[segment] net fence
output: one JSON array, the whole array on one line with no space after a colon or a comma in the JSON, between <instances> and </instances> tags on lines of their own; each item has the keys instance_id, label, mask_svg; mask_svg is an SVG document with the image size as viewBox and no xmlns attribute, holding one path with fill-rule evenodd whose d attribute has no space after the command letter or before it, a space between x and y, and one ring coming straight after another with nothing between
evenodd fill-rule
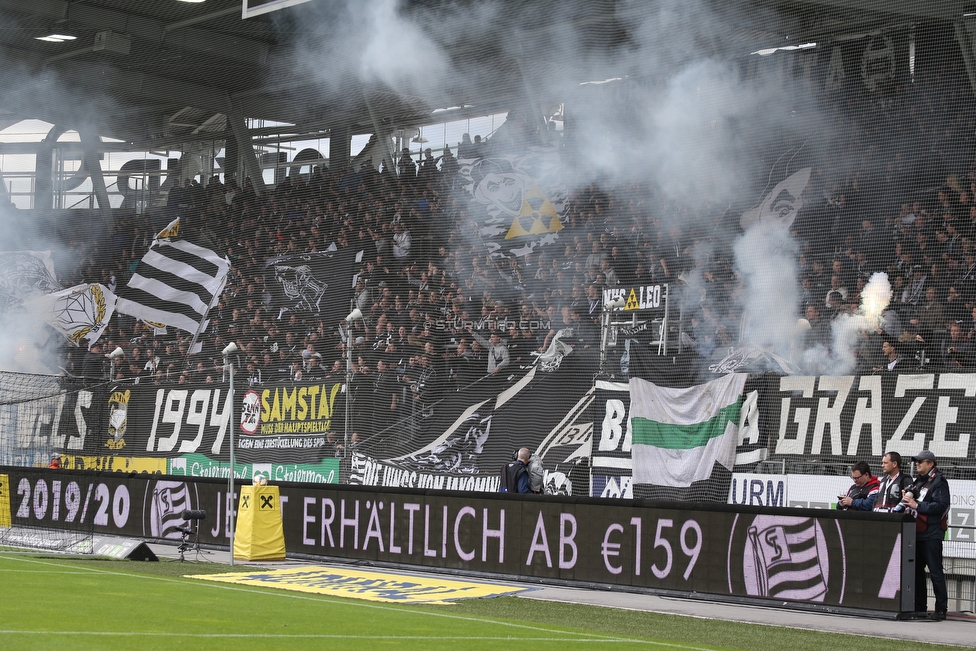
<instances>
[{"instance_id":1,"label":"net fence","mask_svg":"<svg viewBox=\"0 0 976 651\"><path fill-rule=\"evenodd\" d=\"M814 10L791 4L760 11L745 3L694 3L671 14L629 3L571 3L567 43L544 31L523 31L521 66L453 74L506 96L505 121L492 132L458 135L441 151L428 153L400 133L395 152L367 148L347 166L292 162L268 190L246 179L243 158L225 163L223 177L186 173L146 211L118 211L111 236L97 245L67 233L52 256L4 257L6 315L40 315L20 279L35 287L49 259L60 287L97 285L129 302L105 319L90 318L98 303L75 293L60 322L104 327L94 347L60 347L46 362L64 376L4 373L0 387L0 459L4 465L44 466L59 452L66 468L218 476L266 472L274 479L497 491L500 468L523 446L542 458L547 491L578 495L825 504L837 493L812 492L803 477L827 477L844 484L853 463L866 460L876 474L883 453L933 451L959 495L959 514L976 491L972 423L976 390L976 220L971 61L973 46L965 20L901 19L852 10ZM161 257L199 270L230 264L213 286L161 264ZM192 314L146 288L161 285L196 295ZM701 445L676 447L660 423L694 429ZM447 9L415 7L401 20L448 19ZM716 404L712 382L738 378L727 403ZM154 322L177 312L197 325L187 330ZM283 19L281 37L304 43L298 26ZM315 16L315 2L291 9L294 16ZM470 35L472 48L494 32Z\"/></svg>"}]
</instances>

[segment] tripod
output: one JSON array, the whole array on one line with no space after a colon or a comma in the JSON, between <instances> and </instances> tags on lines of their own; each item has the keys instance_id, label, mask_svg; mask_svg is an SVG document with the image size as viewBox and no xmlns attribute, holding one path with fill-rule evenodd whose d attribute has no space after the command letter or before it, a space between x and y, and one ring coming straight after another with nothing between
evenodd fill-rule
<instances>
[{"instance_id":1,"label":"tripod","mask_svg":"<svg viewBox=\"0 0 976 651\"><path fill-rule=\"evenodd\" d=\"M181 534L181 543L178 547L179 557L180 562L185 562L185 553L191 549L195 549L198 554L201 551L199 539L199 521L192 529L190 524L176 528ZM192 545L189 541L190 536L194 536L194 541Z\"/></svg>"}]
</instances>

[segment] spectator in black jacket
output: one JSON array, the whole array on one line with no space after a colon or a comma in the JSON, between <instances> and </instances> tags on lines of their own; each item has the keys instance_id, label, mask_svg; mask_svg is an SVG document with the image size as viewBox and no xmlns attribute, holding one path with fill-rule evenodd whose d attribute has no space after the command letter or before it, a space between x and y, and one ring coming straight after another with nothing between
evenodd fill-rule
<instances>
[{"instance_id":1,"label":"spectator in black jacket","mask_svg":"<svg viewBox=\"0 0 976 651\"><path fill-rule=\"evenodd\" d=\"M924 568L928 568L935 597L935 611L931 617L937 621L945 620L948 605L947 590L943 567L943 539L947 526L947 518L950 507L950 493L948 483L938 469L935 455L930 450L924 450L912 458L916 465L917 477L902 501L907 511L916 517L916 580L915 607L918 612L927 612L927 593Z\"/></svg>"}]
</instances>

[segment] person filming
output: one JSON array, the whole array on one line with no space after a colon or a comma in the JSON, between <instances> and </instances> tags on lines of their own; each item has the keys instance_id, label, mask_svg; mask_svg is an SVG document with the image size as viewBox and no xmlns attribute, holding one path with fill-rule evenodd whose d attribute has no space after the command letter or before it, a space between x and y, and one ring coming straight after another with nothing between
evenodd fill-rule
<instances>
[{"instance_id":1,"label":"person filming","mask_svg":"<svg viewBox=\"0 0 976 651\"><path fill-rule=\"evenodd\" d=\"M931 618L939 622L945 619L948 606L947 588L943 568L943 541L950 505L950 493L947 481L938 469L935 455L930 450L924 450L912 458L916 465L917 476L912 486L905 490L901 503L905 511L915 517L916 529L916 575L915 608L917 612L927 612L927 592L924 568L928 567L935 597L935 611Z\"/></svg>"}]
</instances>

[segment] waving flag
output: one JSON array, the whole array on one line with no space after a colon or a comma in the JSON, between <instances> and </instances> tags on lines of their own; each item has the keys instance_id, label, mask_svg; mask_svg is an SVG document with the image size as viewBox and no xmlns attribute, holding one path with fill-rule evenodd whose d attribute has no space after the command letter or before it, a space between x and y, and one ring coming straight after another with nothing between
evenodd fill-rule
<instances>
[{"instance_id":1,"label":"waving flag","mask_svg":"<svg viewBox=\"0 0 976 651\"><path fill-rule=\"evenodd\" d=\"M66 337L73 345L78 346L83 339L87 341L89 346L97 341L108 325L116 305L116 296L104 285L95 283L81 285L35 298L25 303L30 309L40 311L49 325Z\"/></svg>"},{"instance_id":2,"label":"waving flag","mask_svg":"<svg viewBox=\"0 0 976 651\"><path fill-rule=\"evenodd\" d=\"M0 252L0 323L8 322L24 311L26 301L57 291L61 288L56 278L50 251L12 251L8 252Z\"/></svg>"},{"instance_id":3,"label":"waving flag","mask_svg":"<svg viewBox=\"0 0 976 651\"><path fill-rule=\"evenodd\" d=\"M206 327L206 316L211 306L215 304L224 287L231 262L209 248L181 239L165 239L164 234L178 234L178 224L171 224L157 238L141 261L129 282L120 292L116 308L120 312L150 322L178 328L196 334Z\"/></svg>"},{"instance_id":4,"label":"waving flag","mask_svg":"<svg viewBox=\"0 0 976 651\"><path fill-rule=\"evenodd\" d=\"M675 487L688 487L694 482L708 479L716 462L730 470L734 466L743 390L747 374L730 374L702 384L685 388L674 388L659 386L647 380L634 377L630 378L633 475L633 482Z\"/></svg>"}]
</instances>

